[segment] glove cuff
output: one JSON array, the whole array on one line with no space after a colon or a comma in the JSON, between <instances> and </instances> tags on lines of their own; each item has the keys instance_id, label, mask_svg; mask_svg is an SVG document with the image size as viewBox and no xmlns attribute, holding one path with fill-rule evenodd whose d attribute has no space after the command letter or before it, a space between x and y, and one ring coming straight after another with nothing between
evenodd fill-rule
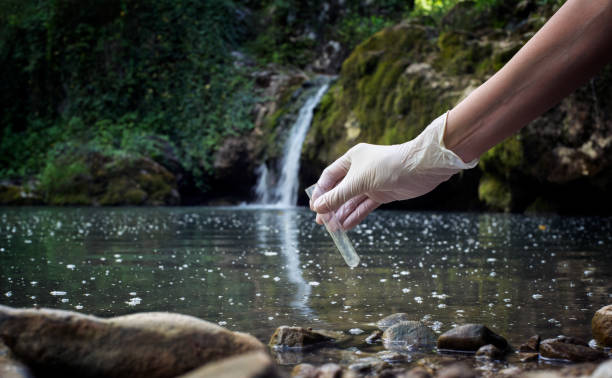
<instances>
[{"instance_id":1,"label":"glove cuff","mask_svg":"<svg viewBox=\"0 0 612 378\"><path fill-rule=\"evenodd\" d=\"M447 123L448 115L450 111L447 112L435 119L429 127L434 126L432 131L435 133L435 140L440 149L441 157L448 165L461 169L469 169L473 168L478 164L479 160L478 157L469 162L464 162L456 153L451 150L447 149L444 143L444 135Z\"/></svg>"}]
</instances>

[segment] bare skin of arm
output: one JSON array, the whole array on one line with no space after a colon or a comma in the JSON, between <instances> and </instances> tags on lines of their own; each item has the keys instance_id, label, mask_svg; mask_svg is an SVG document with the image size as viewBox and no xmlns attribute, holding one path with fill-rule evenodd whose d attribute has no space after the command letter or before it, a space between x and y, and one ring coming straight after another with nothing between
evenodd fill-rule
<instances>
[{"instance_id":1,"label":"bare skin of arm","mask_svg":"<svg viewBox=\"0 0 612 378\"><path fill-rule=\"evenodd\" d=\"M542 114L593 76L607 63L612 61L612 0L568 0L556 13L504 67L451 110L448 116L444 139L445 146L456 153L464 161L471 161Z\"/></svg>"}]
</instances>

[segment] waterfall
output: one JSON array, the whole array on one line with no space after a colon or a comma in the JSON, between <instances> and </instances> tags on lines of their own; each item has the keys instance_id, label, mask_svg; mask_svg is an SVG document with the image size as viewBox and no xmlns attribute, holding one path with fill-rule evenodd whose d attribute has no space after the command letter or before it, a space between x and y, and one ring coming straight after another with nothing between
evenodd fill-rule
<instances>
[{"instance_id":1,"label":"waterfall","mask_svg":"<svg viewBox=\"0 0 612 378\"><path fill-rule=\"evenodd\" d=\"M258 169L258 180L255 190L258 204L282 206L282 207L293 206L297 205L298 188L299 184L298 179L302 146L313 117L313 111L329 87L329 79L325 79L312 95L308 98L300 109L296 120L290 130L284 145L282 158L279 161L278 171L279 170L278 180L275 179L264 162Z\"/></svg>"}]
</instances>

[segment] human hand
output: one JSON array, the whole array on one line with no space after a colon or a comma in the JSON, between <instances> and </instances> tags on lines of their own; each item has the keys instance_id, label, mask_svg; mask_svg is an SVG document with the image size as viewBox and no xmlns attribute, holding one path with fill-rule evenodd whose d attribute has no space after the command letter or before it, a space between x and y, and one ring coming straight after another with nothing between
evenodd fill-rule
<instances>
[{"instance_id":1,"label":"human hand","mask_svg":"<svg viewBox=\"0 0 612 378\"><path fill-rule=\"evenodd\" d=\"M445 114L436 119L416 138L403 144L386 146L361 143L355 146L324 170L313 193L310 205L313 210L317 212L317 223L322 223L322 215L331 212L335 212L337 219L344 229L350 229L359 223L372 211L382 204L397 200L414 198L427 193L462 169L473 168L479 161L476 159L466 164L453 152L444 147L443 138L447 115Z\"/></svg>"}]
</instances>

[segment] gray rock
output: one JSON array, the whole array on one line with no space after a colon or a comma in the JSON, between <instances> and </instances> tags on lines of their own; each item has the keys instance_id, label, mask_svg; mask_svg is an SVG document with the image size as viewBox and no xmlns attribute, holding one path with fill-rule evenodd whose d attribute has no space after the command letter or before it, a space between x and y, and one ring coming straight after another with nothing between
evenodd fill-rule
<instances>
[{"instance_id":1,"label":"gray rock","mask_svg":"<svg viewBox=\"0 0 612 378\"><path fill-rule=\"evenodd\" d=\"M173 377L197 368L206 363L252 351L265 350L265 346L251 335L229 331L215 324L190 316L168 313L143 313L104 319L72 312L46 309L15 309L0 305L0 337L16 356L35 371L43 371L48 375L93 377L98 376L129 377Z\"/></svg>"},{"instance_id":2,"label":"gray rock","mask_svg":"<svg viewBox=\"0 0 612 378\"><path fill-rule=\"evenodd\" d=\"M506 340L492 331L484 325L476 324L465 324L452 329L439 336L437 343L438 349L454 350L459 351L476 351L481 347L488 344L491 344L503 351L508 350L508 344Z\"/></svg>"},{"instance_id":3,"label":"gray rock","mask_svg":"<svg viewBox=\"0 0 612 378\"><path fill-rule=\"evenodd\" d=\"M518 349L520 353L521 352L531 353L538 352L539 348L540 341L540 337L539 335L535 335L531 337L530 337L526 343L520 345Z\"/></svg>"},{"instance_id":4,"label":"gray rock","mask_svg":"<svg viewBox=\"0 0 612 378\"><path fill-rule=\"evenodd\" d=\"M607 306L603 307L596 312L592 320L592 333L594 338L599 345L607 347L612 347L612 304Z\"/></svg>"},{"instance_id":5,"label":"gray rock","mask_svg":"<svg viewBox=\"0 0 612 378\"><path fill-rule=\"evenodd\" d=\"M5 378L29 378L33 376L30 370L23 364L20 361L16 360L14 356L6 345L0 341L0 377Z\"/></svg>"},{"instance_id":6,"label":"gray rock","mask_svg":"<svg viewBox=\"0 0 612 378\"><path fill-rule=\"evenodd\" d=\"M612 377L612 359L609 360L604 362L599 365L593 373L592 372L591 378L608 378Z\"/></svg>"},{"instance_id":7,"label":"gray rock","mask_svg":"<svg viewBox=\"0 0 612 378\"><path fill-rule=\"evenodd\" d=\"M315 345L333 341L336 339L331 332L320 330L314 330L310 328L297 327L281 326L276 329L269 342L269 346L276 348L303 348L310 347Z\"/></svg>"},{"instance_id":8,"label":"gray rock","mask_svg":"<svg viewBox=\"0 0 612 378\"><path fill-rule=\"evenodd\" d=\"M579 362L596 361L607 358L606 354L598 350L593 349L580 343L576 344L568 342L568 339L558 338L556 339L549 339L543 340L540 344L539 352L542 357L552 359L566 360L574 362Z\"/></svg>"},{"instance_id":9,"label":"gray rock","mask_svg":"<svg viewBox=\"0 0 612 378\"><path fill-rule=\"evenodd\" d=\"M405 362L405 361L410 358L405 354L392 351L382 351L376 354L382 360L390 363Z\"/></svg>"},{"instance_id":10,"label":"gray rock","mask_svg":"<svg viewBox=\"0 0 612 378\"><path fill-rule=\"evenodd\" d=\"M385 330L390 327L402 321L409 321L411 320L409 315L405 313L396 313L391 315L390 315L378 321L376 324L379 329L384 331Z\"/></svg>"},{"instance_id":11,"label":"gray rock","mask_svg":"<svg viewBox=\"0 0 612 378\"><path fill-rule=\"evenodd\" d=\"M504 356L504 352L495 346L491 344L489 344L479 348L476 353L476 357L494 360L499 360L503 358Z\"/></svg>"},{"instance_id":12,"label":"gray rock","mask_svg":"<svg viewBox=\"0 0 612 378\"><path fill-rule=\"evenodd\" d=\"M269 356L266 352L259 351L257 352L252 352L214 362L197 369L186 374L179 377L181 378L273 378L281 378L287 376L280 372Z\"/></svg>"},{"instance_id":13,"label":"gray rock","mask_svg":"<svg viewBox=\"0 0 612 378\"><path fill-rule=\"evenodd\" d=\"M436 336L432 330L419 321L402 321L389 328L382 335L384 347L391 350L401 350L419 348L427 349L428 348L433 348L435 344Z\"/></svg>"}]
</instances>

